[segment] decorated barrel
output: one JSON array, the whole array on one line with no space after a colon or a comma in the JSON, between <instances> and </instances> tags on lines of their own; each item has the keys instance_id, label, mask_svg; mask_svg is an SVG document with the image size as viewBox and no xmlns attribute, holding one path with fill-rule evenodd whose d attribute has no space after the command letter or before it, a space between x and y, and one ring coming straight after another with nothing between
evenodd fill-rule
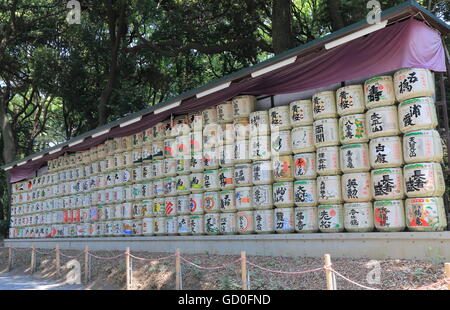
<instances>
[{"instance_id":1,"label":"decorated barrel","mask_svg":"<svg viewBox=\"0 0 450 310\"><path fill-rule=\"evenodd\" d=\"M220 233L226 235L233 234L237 233L237 223L236 214L235 212L233 213L220 213Z\"/></svg>"},{"instance_id":2,"label":"decorated barrel","mask_svg":"<svg viewBox=\"0 0 450 310\"><path fill-rule=\"evenodd\" d=\"M443 198L441 197L427 197L425 198L410 198L405 200L405 206L406 225L409 231L443 231L447 226L447 221Z\"/></svg>"},{"instance_id":3,"label":"decorated barrel","mask_svg":"<svg viewBox=\"0 0 450 310\"><path fill-rule=\"evenodd\" d=\"M153 232L154 224L154 218L150 217L148 218L143 218L142 221L142 234L145 236L150 236L154 234Z\"/></svg>"},{"instance_id":4,"label":"decorated barrel","mask_svg":"<svg viewBox=\"0 0 450 310\"><path fill-rule=\"evenodd\" d=\"M368 138L371 139L384 136L392 136L397 135L400 133L398 121L398 114L396 105L390 105L392 106L380 107L371 109L366 112L366 126L368 134Z\"/></svg>"},{"instance_id":5,"label":"decorated barrel","mask_svg":"<svg viewBox=\"0 0 450 310\"><path fill-rule=\"evenodd\" d=\"M191 215L190 218L190 222L191 234L194 235L203 235L204 233L204 216L202 215Z\"/></svg>"},{"instance_id":6,"label":"decorated barrel","mask_svg":"<svg viewBox=\"0 0 450 310\"><path fill-rule=\"evenodd\" d=\"M367 202L372 200L372 191L371 176L369 172L359 172L357 173L349 173L341 175L341 180L342 196L344 201L349 203L352 202Z\"/></svg>"},{"instance_id":7,"label":"decorated barrel","mask_svg":"<svg viewBox=\"0 0 450 310\"><path fill-rule=\"evenodd\" d=\"M176 162L176 166L177 174L180 175L186 175L190 174L191 155L189 155L189 156L181 158L177 158Z\"/></svg>"},{"instance_id":8,"label":"decorated barrel","mask_svg":"<svg viewBox=\"0 0 450 310\"><path fill-rule=\"evenodd\" d=\"M175 149L174 156L177 160L182 159L190 158L191 150L191 138L189 134L189 133L185 135L183 135L177 136L175 140Z\"/></svg>"},{"instance_id":9,"label":"decorated barrel","mask_svg":"<svg viewBox=\"0 0 450 310\"><path fill-rule=\"evenodd\" d=\"M325 147L317 148L316 157L316 170L319 175L335 175L340 174L341 170L340 167L340 162L339 158L340 148L337 146L331 146Z\"/></svg>"},{"instance_id":10,"label":"decorated barrel","mask_svg":"<svg viewBox=\"0 0 450 310\"><path fill-rule=\"evenodd\" d=\"M166 218L166 231L167 235L172 235L172 236L177 234L178 226L178 221L176 216L170 216Z\"/></svg>"},{"instance_id":11,"label":"decorated barrel","mask_svg":"<svg viewBox=\"0 0 450 310\"><path fill-rule=\"evenodd\" d=\"M317 175L316 168L316 153L302 153L294 155L294 176L296 180L315 179Z\"/></svg>"},{"instance_id":12,"label":"decorated barrel","mask_svg":"<svg viewBox=\"0 0 450 310\"><path fill-rule=\"evenodd\" d=\"M402 169L400 168L388 168L386 169L379 169L371 171L372 188L373 195L375 200L389 200L404 199L404 183Z\"/></svg>"},{"instance_id":13,"label":"decorated barrel","mask_svg":"<svg viewBox=\"0 0 450 310\"><path fill-rule=\"evenodd\" d=\"M190 193L190 186L189 175L179 175L176 177L175 178L176 194L179 195L185 195Z\"/></svg>"},{"instance_id":14,"label":"decorated barrel","mask_svg":"<svg viewBox=\"0 0 450 310\"><path fill-rule=\"evenodd\" d=\"M343 87L339 88L336 92L336 97L337 111L340 116L343 116L353 114L364 113L365 109L364 91L362 85L350 85Z\"/></svg>"},{"instance_id":15,"label":"decorated barrel","mask_svg":"<svg viewBox=\"0 0 450 310\"><path fill-rule=\"evenodd\" d=\"M292 154L292 142L291 131L289 130L282 130L280 131L273 131L271 134L271 148L270 150L272 157L277 156L284 155L288 155Z\"/></svg>"},{"instance_id":16,"label":"decorated barrel","mask_svg":"<svg viewBox=\"0 0 450 310\"><path fill-rule=\"evenodd\" d=\"M251 210L253 209L252 198L252 196L253 192L252 187L239 187L235 189L235 198L236 208L238 211Z\"/></svg>"},{"instance_id":17,"label":"decorated barrel","mask_svg":"<svg viewBox=\"0 0 450 310\"><path fill-rule=\"evenodd\" d=\"M243 163L247 163L251 162L250 151L249 152L250 146L250 141L248 140L239 140L241 141L236 141L234 145L235 146L234 153L234 163L237 164Z\"/></svg>"},{"instance_id":18,"label":"decorated barrel","mask_svg":"<svg viewBox=\"0 0 450 310\"><path fill-rule=\"evenodd\" d=\"M174 118L171 130L171 136L174 137L185 135L189 134L190 130L189 121L187 115L179 115Z\"/></svg>"},{"instance_id":19,"label":"decorated barrel","mask_svg":"<svg viewBox=\"0 0 450 310\"><path fill-rule=\"evenodd\" d=\"M203 195L203 207L205 212L208 213L215 213L220 212L220 204L219 193L217 192L205 192Z\"/></svg>"},{"instance_id":20,"label":"decorated barrel","mask_svg":"<svg viewBox=\"0 0 450 310\"><path fill-rule=\"evenodd\" d=\"M279 182L273 184L273 201L275 206L281 208L289 207L293 207L294 205L294 191L293 182Z\"/></svg>"},{"instance_id":21,"label":"decorated barrel","mask_svg":"<svg viewBox=\"0 0 450 310\"><path fill-rule=\"evenodd\" d=\"M271 136L267 135L257 135L259 136L254 136L250 138L250 143L249 147L250 159L254 161L261 160L266 160L270 159L272 146L271 143Z\"/></svg>"},{"instance_id":22,"label":"decorated barrel","mask_svg":"<svg viewBox=\"0 0 450 310\"><path fill-rule=\"evenodd\" d=\"M337 175L333 175L331 176L320 176L316 178L317 186L317 195L319 204L338 204L342 202L341 183L341 176Z\"/></svg>"},{"instance_id":23,"label":"decorated barrel","mask_svg":"<svg viewBox=\"0 0 450 310\"><path fill-rule=\"evenodd\" d=\"M208 235L215 235L219 234L220 230L220 213L209 213L204 215L204 232Z\"/></svg>"},{"instance_id":24,"label":"decorated barrel","mask_svg":"<svg viewBox=\"0 0 450 310\"><path fill-rule=\"evenodd\" d=\"M220 170L217 169L213 170L208 170L204 172L204 177L203 175L204 181L204 190L207 191L216 191L220 190L221 187L219 181L219 171Z\"/></svg>"},{"instance_id":25,"label":"decorated barrel","mask_svg":"<svg viewBox=\"0 0 450 310\"><path fill-rule=\"evenodd\" d=\"M231 101L227 101L227 102L220 104L216 106L217 122L221 124L226 123L232 122L234 118L233 117L233 106Z\"/></svg>"},{"instance_id":26,"label":"decorated barrel","mask_svg":"<svg viewBox=\"0 0 450 310\"><path fill-rule=\"evenodd\" d=\"M294 209L294 219L295 231L301 233L313 233L319 231L318 224L318 207L298 207Z\"/></svg>"},{"instance_id":27,"label":"decorated barrel","mask_svg":"<svg viewBox=\"0 0 450 310\"><path fill-rule=\"evenodd\" d=\"M193 215L203 214L204 213L203 202L203 194L201 193L193 193L189 195L190 199L190 214Z\"/></svg>"},{"instance_id":28,"label":"decorated barrel","mask_svg":"<svg viewBox=\"0 0 450 310\"><path fill-rule=\"evenodd\" d=\"M255 232L259 234L266 234L273 233L275 229L274 222L274 211L271 209L268 209L264 210L258 210L254 211L254 216Z\"/></svg>"},{"instance_id":29,"label":"decorated barrel","mask_svg":"<svg viewBox=\"0 0 450 310\"><path fill-rule=\"evenodd\" d=\"M324 91L314 94L312 98L313 114L314 120L324 119L329 118L335 118L339 115L337 113L335 93L334 91Z\"/></svg>"},{"instance_id":30,"label":"decorated barrel","mask_svg":"<svg viewBox=\"0 0 450 310\"><path fill-rule=\"evenodd\" d=\"M160 197L164 196L165 191L164 184L164 180L162 179L155 179L153 182L153 192L155 197Z\"/></svg>"},{"instance_id":31,"label":"decorated barrel","mask_svg":"<svg viewBox=\"0 0 450 310\"><path fill-rule=\"evenodd\" d=\"M156 160L157 159L163 159L164 157L164 149L165 147L164 140L160 140L162 141L154 141L152 144L152 158Z\"/></svg>"},{"instance_id":32,"label":"decorated barrel","mask_svg":"<svg viewBox=\"0 0 450 310\"><path fill-rule=\"evenodd\" d=\"M217 181L220 188L220 189L225 190L229 190L234 189L235 186L234 181L234 167L225 167L227 168L222 168L218 170L218 177Z\"/></svg>"},{"instance_id":33,"label":"decorated barrel","mask_svg":"<svg viewBox=\"0 0 450 310\"><path fill-rule=\"evenodd\" d=\"M441 139L439 133L435 130L421 130L423 131L412 132L406 133L403 137L403 155L405 163L409 164L413 163L428 162L441 162L443 158L443 149Z\"/></svg>"},{"instance_id":34,"label":"decorated barrel","mask_svg":"<svg viewBox=\"0 0 450 310\"><path fill-rule=\"evenodd\" d=\"M167 221L166 217L155 217L154 220L153 233L156 235L166 235L167 233Z\"/></svg>"},{"instance_id":35,"label":"decorated barrel","mask_svg":"<svg viewBox=\"0 0 450 310\"><path fill-rule=\"evenodd\" d=\"M293 127L304 126L312 125L314 120L313 115L313 108L311 100L297 100L289 104L290 110L290 122Z\"/></svg>"},{"instance_id":36,"label":"decorated barrel","mask_svg":"<svg viewBox=\"0 0 450 310\"><path fill-rule=\"evenodd\" d=\"M246 140L248 140L250 135L250 124L248 118L244 118L246 119L235 119L233 123L234 130L235 134L235 141Z\"/></svg>"},{"instance_id":37,"label":"decorated barrel","mask_svg":"<svg viewBox=\"0 0 450 310\"><path fill-rule=\"evenodd\" d=\"M202 173L191 173L189 176L191 192L194 193L200 193L204 191L204 174Z\"/></svg>"},{"instance_id":38,"label":"decorated barrel","mask_svg":"<svg viewBox=\"0 0 450 310\"><path fill-rule=\"evenodd\" d=\"M268 111L255 111L257 112L252 112L249 117L250 127L250 137L257 136L265 135L269 135L270 131L269 119L269 115Z\"/></svg>"},{"instance_id":39,"label":"decorated barrel","mask_svg":"<svg viewBox=\"0 0 450 310\"><path fill-rule=\"evenodd\" d=\"M203 128L203 119L202 114L203 113L199 112L188 113L188 122L192 132L202 132Z\"/></svg>"},{"instance_id":40,"label":"decorated barrel","mask_svg":"<svg viewBox=\"0 0 450 310\"><path fill-rule=\"evenodd\" d=\"M177 162L175 158L167 158L163 160L163 170L164 176L170 177L175 176L176 176L177 172Z\"/></svg>"},{"instance_id":41,"label":"decorated barrel","mask_svg":"<svg viewBox=\"0 0 450 310\"><path fill-rule=\"evenodd\" d=\"M404 183L405 193L408 198L421 197L425 197L442 196L445 191L445 181L442 168L439 163L416 163L414 164L405 165L403 169Z\"/></svg>"},{"instance_id":42,"label":"decorated barrel","mask_svg":"<svg viewBox=\"0 0 450 310\"><path fill-rule=\"evenodd\" d=\"M369 144L370 163L373 169L399 167L403 165L403 161L402 142L400 136L394 136L390 137L384 137L372 139Z\"/></svg>"},{"instance_id":43,"label":"decorated barrel","mask_svg":"<svg viewBox=\"0 0 450 310\"><path fill-rule=\"evenodd\" d=\"M328 146L340 145L339 133L339 129L338 120L335 118L329 118L325 119L316 120L313 124L314 138L314 143L316 148Z\"/></svg>"},{"instance_id":44,"label":"decorated barrel","mask_svg":"<svg viewBox=\"0 0 450 310\"><path fill-rule=\"evenodd\" d=\"M154 215L153 211L154 201L153 199L149 199L147 200L143 200L141 201L142 211L143 217L153 217Z\"/></svg>"},{"instance_id":45,"label":"decorated barrel","mask_svg":"<svg viewBox=\"0 0 450 310\"><path fill-rule=\"evenodd\" d=\"M406 100L400 103L398 108L399 126L401 132L404 133L426 129L434 129L438 124L436 109L433 98L429 97L423 97Z\"/></svg>"},{"instance_id":46,"label":"decorated barrel","mask_svg":"<svg viewBox=\"0 0 450 310\"><path fill-rule=\"evenodd\" d=\"M211 124L207 124L204 129L202 138L203 146L202 145L203 150L208 149L215 148L220 145L219 144L219 133L221 129L219 125L217 123L213 123Z\"/></svg>"},{"instance_id":47,"label":"decorated barrel","mask_svg":"<svg viewBox=\"0 0 450 310\"><path fill-rule=\"evenodd\" d=\"M274 214L274 221L275 231L278 233L290 233L294 232L295 228L294 213L294 209L292 208L277 208L273 210Z\"/></svg>"},{"instance_id":48,"label":"decorated barrel","mask_svg":"<svg viewBox=\"0 0 450 310\"><path fill-rule=\"evenodd\" d=\"M344 116L339 119L339 132L340 142L343 144L350 144L357 143L368 142L368 138L366 124L366 119L364 114L353 114Z\"/></svg>"},{"instance_id":49,"label":"decorated barrel","mask_svg":"<svg viewBox=\"0 0 450 310\"><path fill-rule=\"evenodd\" d=\"M335 205L318 205L318 227L321 232L331 233L335 233L344 231L344 224L343 207L340 203Z\"/></svg>"},{"instance_id":50,"label":"decorated barrel","mask_svg":"<svg viewBox=\"0 0 450 310\"><path fill-rule=\"evenodd\" d=\"M191 206L190 195L180 195L182 196L177 196L177 214L180 215L189 215L191 211Z\"/></svg>"},{"instance_id":51,"label":"decorated barrel","mask_svg":"<svg viewBox=\"0 0 450 310\"><path fill-rule=\"evenodd\" d=\"M165 210L165 198L156 198L152 201L154 202L153 209L153 215L156 217L164 217L166 213Z\"/></svg>"},{"instance_id":52,"label":"decorated barrel","mask_svg":"<svg viewBox=\"0 0 450 310\"><path fill-rule=\"evenodd\" d=\"M407 68L397 71L394 75L394 80L396 100L400 102L408 99L426 96L430 97L434 95L435 91L435 86L434 79L433 75L431 71L427 69L415 68Z\"/></svg>"},{"instance_id":53,"label":"decorated barrel","mask_svg":"<svg viewBox=\"0 0 450 310\"><path fill-rule=\"evenodd\" d=\"M190 146L191 152L195 153L199 152L201 153L203 149L203 134L200 130L200 132L195 131L190 133L190 142L191 148Z\"/></svg>"},{"instance_id":54,"label":"decorated barrel","mask_svg":"<svg viewBox=\"0 0 450 310\"><path fill-rule=\"evenodd\" d=\"M176 178L174 177L163 178L164 194L166 196L173 196L177 195L176 184Z\"/></svg>"},{"instance_id":55,"label":"decorated barrel","mask_svg":"<svg viewBox=\"0 0 450 310\"><path fill-rule=\"evenodd\" d=\"M344 226L346 231L351 232L369 232L374 230L374 224L373 207L371 202L359 202L355 203L344 203Z\"/></svg>"},{"instance_id":56,"label":"decorated barrel","mask_svg":"<svg viewBox=\"0 0 450 310\"><path fill-rule=\"evenodd\" d=\"M213 149L204 150L203 153L203 165L205 170L209 170L218 169L219 167L219 152L218 148L211 148Z\"/></svg>"},{"instance_id":57,"label":"decorated barrel","mask_svg":"<svg viewBox=\"0 0 450 310\"><path fill-rule=\"evenodd\" d=\"M235 133L234 124L232 123L229 123L225 124L221 124L219 132L219 145L230 145L234 144L235 138Z\"/></svg>"},{"instance_id":58,"label":"decorated barrel","mask_svg":"<svg viewBox=\"0 0 450 310\"><path fill-rule=\"evenodd\" d=\"M234 165L234 145L232 144L224 144L226 145L221 145L218 147L219 157L219 163L220 167L230 167Z\"/></svg>"},{"instance_id":59,"label":"decorated barrel","mask_svg":"<svg viewBox=\"0 0 450 310\"><path fill-rule=\"evenodd\" d=\"M293 171L294 169L293 156L289 155L285 156L281 156L273 158L272 159L272 164L273 180L276 182L280 182L293 181L294 177L294 173Z\"/></svg>"},{"instance_id":60,"label":"decorated barrel","mask_svg":"<svg viewBox=\"0 0 450 310\"><path fill-rule=\"evenodd\" d=\"M252 199L255 209L272 209L274 205L273 200L273 192L272 185L260 185L256 186L253 186L253 192Z\"/></svg>"},{"instance_id":61,"label":"decorated barrel","mask_svg":"<svg viewBox=\"0 0 450 310\"><path fill-rule=\"evenodd\" d=\"M165 212L166 216L176 216L177 214L177 197L175 196L171 196L169 197L165 197Z\"/></svg>"},{"instance_id":62,"label":"decorated barrel","mask_svg":"<svg viewBox=\"0 0 450 310\"><path fill-rule=\"evenodd\" d=\"M292 127L290 123L290 107L287 105L282 105L284 106L279 106L269 109L269 117L270 129L272 133L284 130L290 130Z\"/></svg>"},{"instance_id":63,"label":"decorated barrel","mask_svg":"<svg viewBox=\"0 0 450 310\"><path fill-rule=\"evenodd\" d=\"M256 102L256 97L248 95L244 95L242 96L235 97L232 99L233 111L233 118L248 118L253 111L255 110Z\"/></svg>"},{"instance_id":64,"label":"decorated barrel","mask_svg":"<svg viewBox=\"0 0 450 310\"><path fill-rule=\"evenodd\" d=\"M374 201L374 225L376 230L384 232L397 232L405 230L405 214L404 205L402 200L387 200L383 201Z\"/></svg>"},{"instance_id":65,"label":"decorated barrel","mask_svg":"<svg viewBox=\"0 0 450 310\"><path fill-rule=\"evenodd\" d=\"M313 126L300 126L298 127L294 127L291 132L292 151L294 154L303 153L313 152L315 151Z\"/></svg>"},{"instance_id":66,"label":"decorated barrel","mask_svg":"<svg viewBox=\"0 0 450 310\"><path fill-rule=\"evenodd\" d=\"M202 111L203 126L205 126L209 124L217 124L217 111L216 107L210 107L212 108L208 108Z\"/></svg>"},{"instance_id":67,"label":"decorated barrel","mask_svg":"<svg viewBox=\"0 0 450 310\"><path fill-rule=\"evenodd\" d=\"M177 224L178 226L177 231L179 235L187 235L191 234L190 221L190 216L187 215L177 216Z\"/></svg>"},{"instance_id":68,"label":"decorated barrel","mask_svg":"<svg viewBox=\"0 0 450 310\"><path fill-rule=\"evenodd\" d=\"M240 211L236 213L237 221L237 232L240 234L251 234L255 232L254 215L254 211Z\"/></svg>"},{"instance_id":69,"label":"decorated barrel","mask_svg":"<svg viewBox=\"0 0 450 310\"><path fill-rule=\"evenodd\" d=\"M192 153L190 161L190 169L189 167L191 174L196 173L204 171L203 156L202 152L198 152L200 153Z\"/></svg>"},{"instance_id":70,"label":"decorated barrel","mask_svg":"<svg viewBox=\"0 0 450 310\"><path fill-rule=\"evenodd\" d=\"M340 167L343 173L364 172L370 171L371 168L370 163L369 148L367 142L362 144L352 144L344 145L340 147L340 157L339 155L340 163Z\"/></svg>"},{"instance_id":71,"label":"decorated barrel","mask_svg":"<svg viewBox=\"0 0 450 310\"><path fill-rule=\"evenodd\" d=\"M317 187L316 180L300 180L294 182L294 202L295 206L301 207L312 207L317 205Z\"/></svg>"},{"instance_id":72,"label":"decorated barrel","mask_svg":"<svg viewBox=\"0 0 450 310\"><path fill-rule=\"evenodd\" d=\"M164 168L164 160L154 160L151 165L152 169L151 174L152 174L152 178L160 178L163 176Z\"/></svg>"},{"instance_id":73,"label":"decorated barrel","mask_svg":"<svg viewBox=\"0 0 450 310\"><path fill-rule=\"evenodd\" d=\"M378 76L372 78L365 81L364 87L365 103L367 108L370 109L377 107L392 105L396 102L396 99L394 89L394 85L392 76Z\"/></svg>"},{"instance_id":74,"label":"decorated barrel","mask_svg":"<svg viewBox=\"0 0 450 310\"><path fill-rule=\"evenodd\" d=\"M225 213L230 212L235 212L236 210L235 190L227 190L225 191L220 191L219 193L220 207L220 211Z\"/></svg>"},{"instance_id":75,"label":"decorated barrel","mask_svg":"<svg viewBox=\"0 0 450 310\"><path fill-rule=\"evenodd\" d=\"M245 187L253 185L252 180L252 165L250 164L238 164L240 165L235 165L234 170L234 179L235 187Z\"/></svg>"}]
</instances>

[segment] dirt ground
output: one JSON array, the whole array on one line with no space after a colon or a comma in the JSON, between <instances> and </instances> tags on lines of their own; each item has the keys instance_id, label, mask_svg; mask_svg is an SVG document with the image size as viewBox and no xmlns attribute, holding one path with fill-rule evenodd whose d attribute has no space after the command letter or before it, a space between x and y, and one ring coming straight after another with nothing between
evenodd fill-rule
<instances>
[{"instance_id":1,"label":"dirt ground","mask_svg":"<svg viewBox=\"0 0 450 310\"><path fill-rule=\"evenodd\" d=\"M378 260L380 273L380 284L369 284L366 279L368 273L378 267L368 266L370 259L348 259L332 257L333 268L346 277L362 285L385 290L406 290L417 289L427 285L435 283L444 278L444 264L436 261L394 260ZM133 256L149 259L144 261L132 258L132 289L141 290L175 290L175 256L160 261L156 259L174 254L167 253L131 252ZM203 270L182 261L182 288L186 290L237 290L241 288L241 267L239 262L220 270ZM322 290L326 288L325 275L324 270L298 275L288 275L267 272L249 265L250 289L285 290ZM122 290L126 288L125 263L125 256L111 260L107 260L91 257L90 280L87 285L87 289L97 290L101 289ZM268 269L286 271L300 271L318 268L323 266L323 260L319 258L307 258L248 256L248 261ZM49 253L49 249L38 249L42 254L37 254L36 272L32 277L56 280L64 280L69 271L65 264L71 259L61 256L62 276L57 277L55 263L55 251ZM195 255L181 254L183 258L203 267L219 266L237 260L238 256L212 255ZM30 274L31 249L15 249L14 254L14 263L12 271L15 274ZM357 290L361 288L339 277L335 277L338 290ZM80 251L74 251L62 250L63 254L69 256L77 256L81 266L82 279L84 279L84 254ZM8 253L6 249L0 249L0 273L5 272L7 267ZM103 257L112 257L124 253L119 251L96 251L91 254ZM446 284L440 284L426 289L446 289Z\"/></svg>"}]
</instances>

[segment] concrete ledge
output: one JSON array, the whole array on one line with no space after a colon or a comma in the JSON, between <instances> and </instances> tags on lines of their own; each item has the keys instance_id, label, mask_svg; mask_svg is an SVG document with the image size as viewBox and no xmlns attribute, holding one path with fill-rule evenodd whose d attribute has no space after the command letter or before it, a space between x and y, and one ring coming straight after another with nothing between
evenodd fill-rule
<instances>
[{"instance_id":1,"label":"concrete ledge","mask_svg":"<svg viewBox=\"0 0 450 310\"><path fill-rule=\"evenodd\" d=\"M412 232L382 233L378 232L368 233L337 233L291 234L249 235L188 236L127 237L91 238L28 239L8 239L4 240L5 245L19 248L30 247L34 244L39 248L53 248L57 244L63 249L80 250L87 246L93 250L123 250L128 246L133 251L166 252L174 252L178 247L182 252L191 254L202 253L229 255L239 255L240 251L246 251L248 255L303 257L322 257L324 253L330 253L332 257L389 259L411 259L430 260L444 262L450 262L450 231L443 232Z\"/></svg>"}]
</instances>

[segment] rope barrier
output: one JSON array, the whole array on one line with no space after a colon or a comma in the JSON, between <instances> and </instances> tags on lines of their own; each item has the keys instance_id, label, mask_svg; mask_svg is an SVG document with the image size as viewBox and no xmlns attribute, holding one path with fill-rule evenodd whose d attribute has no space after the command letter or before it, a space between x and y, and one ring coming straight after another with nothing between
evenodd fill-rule
<instances>
[{"instance_id":1,"label":"rope barrier","mask_svg":"<svg viewBox=\"0 0 450 310\"><path fill-rule=\"evenodd\" d=\"M364 288L370 290L381 290L377 288L373 288L371 287L365 286L354 281L344 276L332 268L327 266L324 266L323 268L331 271L340 277L349 282L353 284L362 288Z\"/></svg>"},{"instance_id":2,"label":"rope barrier","mask_svg":"<svg viewBox=\"0 0 450 310\"><path fill-rule=\"evenodd\" d=\"M187 263L192 265L200 269L209 270L214 270L223 269L228 267L242 260L240 258L227 264L221 265L222 266L210 267L206 267L200 266L188 260L181 256L180 255L180 259L186 262Z\"/></svg>"},{"instance_id":3,"label":"rope barrier","mask_svg":"<svg viewBox=\"0 0 450 310\"><path fill-rule=\"evenodd\" d=\"M108 260L116 259L120 257L125 256L125 253L120 254L112 257L105 257L97 256L88 252L88 255L95 258L99 259Z\"/></svg>"},{"instance_id":4,"label":"rope barrier","mask_svg":"<svg viewBox=\"0 0 450 310\"><path fill-rule=\"evenodd\" d=\"M35 248L35 252L42 255L49 255L56 250L54 250L54 249L48 252L42 252L36 249Z\"/></svg>"},{"instance_id":5,"label":"rope barrier","mask_svg":"<svg viewBox=\"0 0 450 310\"><path fill-rule=\"evenodd\" d=\"M129 254L130 257L138 260L145 261L157 261L164 260L169 258L174 257L177 255L175 254L174 254L167 256L159 258L145 258L137 257L131 254Z\"/></svg>"},{"instance_id":6,"label":"rope barrier","mask_svg":"<svg viewBox=\"0 0 450 310\"><path fill-rule=\"evenodd\" d=\"M84 254L84 251L79 254L75 256L72 256L66 255L60 251L60 255L67 258L71 259L78 258Z\"/></svg>"},{"instance_id":7,"label":"rope barrier","mask_svg":"<svg viewBox=\"0 0 450 310\"><path fill-rule=\"evenodd\" d=\"M260 266L250 262L247 259L247 264L267 272L283 274L287 274L294 275L302 274L319 271L323 269L323 267L321 267L309 270L301 271L290 272L274 270Z\"/></svg>"}]
</instances>

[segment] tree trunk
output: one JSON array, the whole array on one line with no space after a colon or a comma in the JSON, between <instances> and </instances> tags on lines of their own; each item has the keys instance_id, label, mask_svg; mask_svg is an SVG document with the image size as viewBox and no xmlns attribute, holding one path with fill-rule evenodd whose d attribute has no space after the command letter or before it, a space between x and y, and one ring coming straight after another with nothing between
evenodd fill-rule
<instances>
[{"instance_id":1,"label":"tree trunk","mask_svg":"<svg viewBox=\"0 0 450 310\"><path fill-rule=\"evenodd\" d=\"M330 17L331 21L332 31L336 31L340 29L345 27L344 22L341 14L340 7L341 1L339 0L327 0L327 4Z\"/></svg>"},{"instance_id":2,"label":"tree trunk","mask_svg":"<svg viewBox=\"0 0 450 310\"><path fill-rule=\"evenodd\" d=\"M293 39L291 19L292 19L291 4L291 0L273 0L272 15L272 43L273 49L275 54L279 54L293 47Z\"/></svg>"},{"instance_id":3,"label":"tree trunk","mask_svg":"<svg viewBox=\"0 0 450 310\"><path fill-rule=\"evenodd\" d=\"M6 104L7 106L9 100L3 100L0 104L0 128L3 140L3 147L2 154L4 163L6 164L15 160L16 156L17 149L15 140L14 135L11 124L7 116L7 109Z\"/></svg>"}]
</instances>

